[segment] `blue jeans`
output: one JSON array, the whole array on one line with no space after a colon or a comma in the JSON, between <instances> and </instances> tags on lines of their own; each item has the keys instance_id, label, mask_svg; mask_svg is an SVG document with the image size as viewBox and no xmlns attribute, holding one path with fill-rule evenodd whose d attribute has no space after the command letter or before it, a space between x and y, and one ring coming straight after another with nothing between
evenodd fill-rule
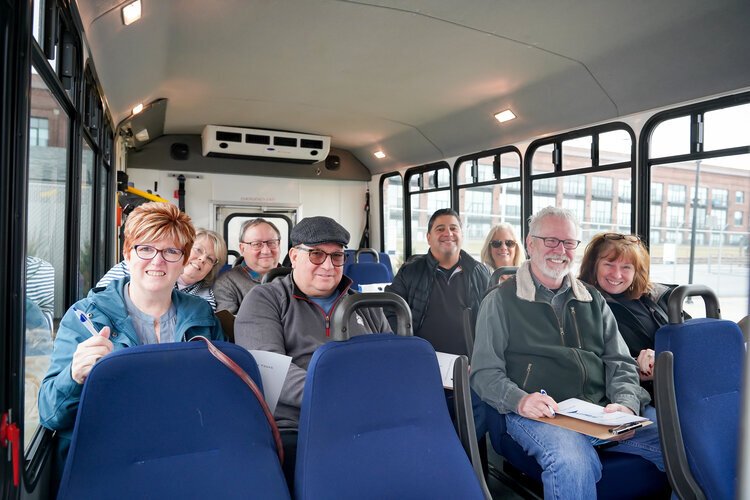
<instances>
[{"instance_id":1,"label":"blue jeans","mask_svg":"<svg viewBox=\"0 0 750 500\"><path fill-rule=\"evenodd\" d=\"M542 469L542 479L546 498L573 498L596 499L596 484L601 478L601 463L594 446L603 442L595 438L558 427L522 417L514 413L505 414L507 432L529 455L534 457ZM655 423L645 428L638 430L633 438L621 442L607 450L638 455L654 463L660 471L664 471L664 464L660 446L655 409L649 405L642 414Z\"/></svg>"}]
</instances>

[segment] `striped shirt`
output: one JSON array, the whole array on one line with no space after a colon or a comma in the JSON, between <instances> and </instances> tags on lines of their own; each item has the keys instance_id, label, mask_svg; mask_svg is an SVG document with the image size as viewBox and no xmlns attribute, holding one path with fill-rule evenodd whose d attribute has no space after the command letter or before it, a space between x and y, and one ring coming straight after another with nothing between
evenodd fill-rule
<instances>
[{"instance_id":1,"label":"striped shirt","mask_svg":"<svg viewBox=\"0 0 750 500\"><path fill-rule=\"evenodd\" d=\"M48 262L36 257L26 256L26 296L31 300L45 313L52 315L54 314L54 287L55 271L53 266Z\"/></svg>"}]
</instances>

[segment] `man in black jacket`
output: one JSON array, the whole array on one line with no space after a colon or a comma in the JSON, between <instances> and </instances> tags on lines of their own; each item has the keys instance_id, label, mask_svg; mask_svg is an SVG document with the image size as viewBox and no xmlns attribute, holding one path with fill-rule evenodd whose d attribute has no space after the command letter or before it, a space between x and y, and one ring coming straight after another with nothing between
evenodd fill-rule
<instances>
[{"instance_id":1,"label":"man in black jacket","mask_svg":"<svg viewBox=\"0 0 750 500\"><path fill-rule=\"evenodd\" d=\"M385 290L403 296L411 309L414 334L429 340L437 351L471 356L466 339L474 333L464 330L463 314L465 309L471 309L471 330L474 324L481 300L489 284L489 273L483 265L461 249L463 238L461 222L457 213L451 209L439 209L429 219L427 239L430 248L427 253L402 266L391 284ZM387 311L387 317L394 331L397 327L395 313Z\"/></svg>"}]
</instances>

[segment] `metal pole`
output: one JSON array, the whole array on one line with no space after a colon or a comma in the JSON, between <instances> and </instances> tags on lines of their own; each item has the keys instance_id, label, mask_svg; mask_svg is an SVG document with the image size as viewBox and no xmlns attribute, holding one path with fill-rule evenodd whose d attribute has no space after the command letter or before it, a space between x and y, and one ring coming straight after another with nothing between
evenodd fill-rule
<instances>
[{"instance_id":1,"label":"metal pole","mask_svg":"<svg viewBox=\"0 0 750 500\"><path fill-rule=\"evenodd\" d=\"M693 284L693 278L695 254L697 219L697 213L699 197L699 190L700 170L701 160L696 160L696 172L694 193L692 207L692 216L691 239L690 249L689 268L688 284Z\"/></svg>"}]
</instances>

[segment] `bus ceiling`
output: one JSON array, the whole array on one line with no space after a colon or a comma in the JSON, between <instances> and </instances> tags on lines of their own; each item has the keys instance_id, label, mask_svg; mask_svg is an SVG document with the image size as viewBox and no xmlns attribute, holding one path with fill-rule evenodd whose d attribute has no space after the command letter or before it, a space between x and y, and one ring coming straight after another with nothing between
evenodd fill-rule
<instances>
[{"instance_id":1,"label":"bus ceiling","mask_svg":"<svg viewBox=\"0 0 750 500\"><path fill-rule=\"evenodd\" d=\"M175 0L142 0L142 18L124 27L120 4L91 0L75 1L97 75L115 124L129 118L135 106L168 98L170 111L163 118L164 135L198 135L206 124L295 131L332 137L331 147L349 152L372 173L379 173L489 149L639 112L742 89L750 84L750 65L742 63L750 52L750 39L747 35L750 1L665 0L660 2L602 2L598 0L555 2L381 0L377 2L317 0L290 2L187 2ZM517 118L500 124L493 115L509 108Z\"/></svg>"}]
</instances>

